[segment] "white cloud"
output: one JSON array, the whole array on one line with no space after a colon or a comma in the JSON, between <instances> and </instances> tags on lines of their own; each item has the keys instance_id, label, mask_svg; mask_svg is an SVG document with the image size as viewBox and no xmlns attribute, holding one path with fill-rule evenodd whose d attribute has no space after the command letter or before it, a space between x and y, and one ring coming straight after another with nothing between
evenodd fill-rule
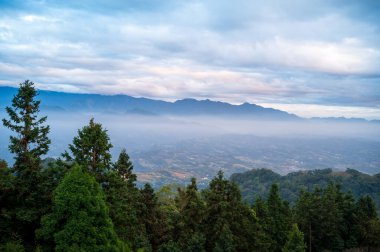
<instances>
[{"instance_id":1,"label":"white cloud","mask_svg":"<svg viewBox=\"0 0 380 252\"><path fill-rule=\"evenodd\" d=\"M170 100L188 97L201 98L211 98L236 103L246 102L275 103L309 103L347 106L374 106L376 99L380 99L378 84L380 72L380 46L373 41L378 41L377 25L366 20L359 20L348 15L346 9L339 9L330 4L322 4L318 1L308 1L307 5L300 1L291 1L285 4L277 1L253 2L196 1L148 8L141 5L118 10L99 10L92 1L86 9L70 6L39 4L38 10L20 11L0 17L0 83L20 82L25 79L30 79L49 89L74 92L121 93Z\"/></svg>"},{"instance_id":2,"label":"white cloud","mask_svg":"<svg viewBox=\"0 0 380 252\"><path fill-rule=\"evenodd\" d=\"M265 103L260 104L266 107L270 107L290 112L305 118L318 117L336 117L357 118L380 119L380 109L378 108L365 107L343 106L333 106L310 104L281 104Z\"/></svg>"}]
</instances>

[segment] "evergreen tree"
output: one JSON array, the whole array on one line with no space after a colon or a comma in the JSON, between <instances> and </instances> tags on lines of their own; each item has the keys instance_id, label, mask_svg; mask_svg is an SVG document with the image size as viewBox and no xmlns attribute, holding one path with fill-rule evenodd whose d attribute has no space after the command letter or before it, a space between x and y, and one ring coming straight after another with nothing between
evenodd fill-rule
<instances>
[{"instance_id":1,"label":"evergreen tree","mask_svg":"<svg viewBox=\"0 0 380 252\"><path fill-rule=\"evenodd\" d=\"M275 242L273 240L271 236L270 223L269 218L270 220L269 212L267 204L267 202L260 197L258 197L255 202L253 209L255 213L256 218L257 217L260 228L256 234L258 242L258 246L260 249L260 251L271 251L270 248Z\"/></svg>"},{"instance_id":2,"label":"evergreen tree","mask_svg":"<svg viewBox=\"0 0 380 252\"><path fill-rule=\"evenodd\" d=\"M215 242L215 245L212 251L215 252L232 252L236 251L234 241L233 235L231 231L227 225L224 225L221 230L219 236Z\"/></svg>"},{"instance_id":3,"label":"evergreen tree","mask_svg":"<svg viewBox=\"0 0 380 252\"><path fill-rule=\"evenodd\" d=\"M45 194L45 190L41 176L41 156L48 152L50 141L48 135L50 128L44 125L47 117L38 117L40 101L35 98L38 94L33 82L27 80L20 84L18 92L13 98L11 107L6 107L6 111L9 115L9 119L3 119L3 125L16 133L10 137L9 151L15 155L15 162L12 170L15 176L14 180L13 209L13 229L22 239L25 244L27 249L31 249L34 245L35 231L39 225L41 216L47 212L50 208L50 196Z\"/></svg>"},{"instance_id":4,"label":"evergreen tree","mask_svg":"<svg viewBox=\"0 0 380 252\"><path fill-rule=\"evenodd\" d=\"M111 158L110 149L113 147L111 143L108 135L107 130L103 129L102 125L98 123L95 123L93 118L89 121L89 125L83 127L82 129L78 130L78 136L74 137L72 144L69 144L71 155L66 151L63 155L67 161L73 161L79 164L93 174L97 180L97 181L101 183L105 181L105 175L111 168Z\"/></svg>"},{"instance_id":5,"label":"evergreen tree","mask_svg":"<svg viewBox=\"0 0 380 252\"><path fill-rule=\"evenodd\" d=\"M12 107L6 107L6 110L11 120L3 119L3 125L17 134L16 136L10 136L10 142L9 149L11 153L15 154L15 161L14 170L20 177L29 175L34 170L40 169L41 156L46 154L49 148L50 140L47 135L50 130L49 126L42 125L46 122L47 116L38 118L38 116L40 101L35 99L38 93L34 86L34 83L27 80L20 84L18 92L12 100Z\"/></svg>"},{"instance_id":6,"label":"evergreen tree","mask_svg":"<svg viewBox=\"0 0 380 252\"><path fill-rule=\"evenodd\" d=\"M253 211L241 201L241 195L237 186L228 180L224 179L223 172L220 171L216 177L210 182L209 188L204 191L204 197L206 204L205 230L206 244L206 251L211 251L220 248L221 241L224 240L220 237L228 237L229 243L233 242L228 246L237 251L251 251L258 250L258 242L255 235L259 228Z\"/></svg>"},{"instance_id":7,"label":"evergreen tree","mask_svg":"<svg viewBox=\"0 0 380 252\"><path fill-rule=\"evenodd\" d=\"M198 251L200 252L205 250L204 245L206 240L203 232L204 226L203 228L204 223L203 223L205 216L205 203L201 197L199 193L197 188L196 179L192 177L191 184L184 190L179 189L179 193L176 201L179 213L179 219L177 222L177 227L178 237L179 243L183 251Z\"/></svg>"},{"instance_id":8,"label":"evergreen tree","mask_svg":"<svg viewBox=\"0 0 380 252\"><path fill-rule=\"evenodd\" d=\"M143 223L146 232L146 236L150 243L153 251L157 251L160 246L170 240L168 235L168 220L164 213L161 209L156 195L153 189L150 184L145 184L143 189L141 191L142 200L143 206L140 210L139 214Z\"/></svg>"},{"instance_id":9,"label":"evergreen tree","mask_svg":"<svg viewBox=\"0 0 380 252\"><path fill-rule=\"evenodd\" d=\"M340 186L333 184L329 184L325 189L321 200L321 204L323 207L321 208L319 213L324 220L320 223L322 232L320 241L323 249L327 249L335 251L342 251L344 248L344 242L340 228L344 221L344 217L340 202L341 195Z\"/></svg>"},{"instance_id":10,"label":"evergreen tree","mask_svg":"<svg viewBox=\"0 0 380 252\"><path fill-rule=\"evenodd\" d=\"M135 174L133 172L133 165L128 154L127 155L126 149L122 149L117 161L114 165L114 169L116 170L120 177L127 181L130 187L134 187L134 184L137 178Z\"/></svg>"},{"instance_id":11,"label":"evergreen tree","mask_svg":"<svg viewBox=\"0 0 380 252\"><path fill-rule=\"evenodd\" d=\"M120 239L130 244L134 250L139 248L139 237L144 235L142 222L139 218L139 212L142 205L140 192L135 184L136 176L133 172L133 167L124 149L120 155L118 160L114 166L116 168L107 175L107 186L105 186L106 199L110 210L110 216L114 224L116 233Z\"/></svg>"},{"instance_id":12,"label":"evergreen tree","mask_svg":"<svg viewBox=\"0 0 380 252\"><path fill-rule=\"evenodd\" d=\"M4 160L0 160L0 244L9 241L16 235L13 233L12 220L14 204L13 198L14 184L14 177L11 172L11 169L8 168L7 164Z\"/></svg>"},{"instance_id":13,"label":"evergreen tree","mask_svg":"<svg viewBox=\"0 0 380 252\"><path fill-rule=\"evenodd\" d=\"M313 194L305 191L301 191L296 204L295 209L296 220L302 231L304 233L308 251L314 251L315 243L319 229L320 221L320 216L318 213L321 207L320 204L320 191L316 188Z\"/></svg>"},{"instance_id":14,"label":"evergreen tree","mask_svg":"<svg viewBox=\"0 0 380 252\"><path fill-rule=\"evenodd\" d=\"M285 252L304 252L306 248L304 241L304 237L303 233L299 230L297 224L293 224L292 228L288 234L286 243L282 251Z\"/></svg>"},{"instance_id":15,"label":"evergreen tree","mask_svg":"<svg viewBox=\"0 0 380 252\"><path fill-rule=\"evenodd\" d=\"M344 193L340 190L340 186L336 184L330 184L323 190L317 188L312 192L301 192L295 208L295 216L301 230L305 235L305 240L309 251L322 251L326 250L339 251L357 247L360 243L361 232L357 225L357 212L355 212L355 206L353 198L350 193Z\"/></svg>"},{"instance_id":16,"label":"evergreen tree","mask_svg":"<svg viewBox=\"0 0 380 252\"><path fill-rule=\"evenodd\" d=\"M279 194L279 189L277 184L273 184L270 191L267 201L268 217L267 222L268 228L267 226L267 231L268 231L272 241L271 247L271 251L281 251L286 241L287 235L291 227L291 214L289 206L287 202L282 200Z\"/></svg>"},{"instance_id":17,"label":"evergreen tree","mask_svg":"<svg viewBox=\"0 0 380 252\"><path fill-rule=\"evenodd\" d=\"M54 192L53 205L52 213L48 214L42 218L42 228L38 230L37 234L39 238L45 241L45 245L50 244L55 251L60 251L64 252L69 251L121 251L122 247L114 231L112 222L108 214L108 209L105 202L105 198L101 188L94 178L84 171L78 166L74 166L65 176Z\"/></svg>"},{"instance_id":18,"label":"evergreen tree","mask_svg":"<svg viewBox=\"0 0 380 252\"><path fill-rule=\"evenodd\" d=\"M367 248L368 252L372 248L380 248L380 239L379 241L380 233L380 222L377 216L376 209L375 205L372 198L368 196L363 196L358 199L355 205L355 217L354 234L358 242L359 247Z\"/></svg>"}]
</instances>

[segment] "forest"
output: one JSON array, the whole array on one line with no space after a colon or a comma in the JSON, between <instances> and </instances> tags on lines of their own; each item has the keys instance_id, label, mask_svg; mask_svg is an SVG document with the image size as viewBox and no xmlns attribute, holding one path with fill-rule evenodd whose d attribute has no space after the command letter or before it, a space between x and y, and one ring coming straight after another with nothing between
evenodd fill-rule
<instances>
[{"instance_id":1,"label":"forest","mask_svg":"<svg viewBox=\"0 0 380 252\"><path fill-rule=\"evenodd\" d=\"M280 196L291 204L295 204L301 190L310 191L317 187L322 188L326 187L330 183L339 184L341 188L344 192L350 192L356 200L363 195L369 195L373 200L378 210L380 210L380 173L373 175L363 173L354 169L347 168L346 171L334 170L330 168L316 170L308 170L292 172L282 176L268 169L255 169L245 172L232 174L230 179L239 186L243 199L252 205L259 196L268 196L271 184L276 183L280 189Z\"/></svg>"},{"instance_id":2,"label":"forest","mask_svg":"<svg viewBox=\"0 0 380 252\"><path fill-rule=\"evenodd\" d=\"M39 115L40 102L33 82L27 81L20 84L18 92L6 109L8 117L2 120L3 126L12 131L9 143L9 150L14 156L14 163L10 168L5 161L0 161L0 251L158 251L162 252L197 251L275 251L380 251L380 223L375 202L370 195L354 195L335 181L306 190L301 188L291 204L280 195L282 184L275 180L266 186L269 191L264 195L259 195L249 202L243 199L238 185L232 180L226 179L221 171L213 178L206 189L198 190L197 181L192 178L187 186L166 185L155 190L149 183L140 188L136 184L137 179L127 152L123 149L114 163L110 151L113 146L107 130L93 118L78 131L72 142L60 158L47 162L44 158L48 152L50 143L47 117Z\"/></svg>"}]
</instances>

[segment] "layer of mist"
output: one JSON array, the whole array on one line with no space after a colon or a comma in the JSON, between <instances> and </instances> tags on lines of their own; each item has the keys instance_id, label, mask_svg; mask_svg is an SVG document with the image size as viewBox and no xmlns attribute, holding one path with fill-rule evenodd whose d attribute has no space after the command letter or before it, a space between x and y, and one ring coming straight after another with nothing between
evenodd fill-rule
<instances>
[{"instance_id":1,"label":"layer of mist","mask_svg":"<svg viewBox=\"0 0 380 252\"><path fill-rule=\"evenodd\" d=\"M112 153L114 160L122 148L126 148L135 164L135 169L141 180L159 183L163 180L171 182L180 182L194 176L199 179L209 180L219 169L223 169L228 175L234 172L263 167L272 169L283 174L296 170L321 168L330 168L339 169L352 168L371 174L380 172L380 124L366 121L356 122L347 121L341 122L302 120L295 121L234 119L221 117L189 116L169 116L122 114L86 113L59 111L41 111L49 116L47 122L51 128L50 137L52 141L48 157L58 157L66 150L79 129L88 123L92 116L107 129L113 146ZM10 132L4 127L0 127L0 157L12 164L12 157L7 149ZM0 115L3 119L6 115L3 111Z\"/></svg>"}]
</instances>

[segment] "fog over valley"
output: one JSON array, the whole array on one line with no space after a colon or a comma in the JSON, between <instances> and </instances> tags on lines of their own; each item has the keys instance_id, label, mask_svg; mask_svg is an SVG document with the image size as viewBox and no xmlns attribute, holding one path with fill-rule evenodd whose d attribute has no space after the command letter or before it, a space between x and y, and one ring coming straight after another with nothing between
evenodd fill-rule
<instances>
[{"instance_id":1,"label":"fog over valley","mask_svg":"<svg viewBox=\"0 0 380 252\"><path fill-rule=\"evenodd\" d=\"M58 157L66 150L79 129L86 125L92 117L107 129L113 146L112 151L113 159L116 159L122 148L126 148L132 160L140 182L150 182L157 186L167 182L187 183L193 175L198 179L201 185L205 185L221 168L228 176L236 172L240 172L256 168L268 168L281 174L285 174L299 170L331 168L341 170L352 168L366 173L373 174L380 172L380 124L376 121L337 119L308 119L286 120L238 118L227 116L204 115L194 116L164 115L144 115L136 113L114 113L71 111L63 110L59 111L45 108L41 110L41 115L48 115L47 123L51 126L50 138L53 140L47 157ZM7 149L10 132L1 126L0 133L1 157L12 163L12 158ZM7 117L2 108L1 118Z\"/></svg>"}]
</instances>

